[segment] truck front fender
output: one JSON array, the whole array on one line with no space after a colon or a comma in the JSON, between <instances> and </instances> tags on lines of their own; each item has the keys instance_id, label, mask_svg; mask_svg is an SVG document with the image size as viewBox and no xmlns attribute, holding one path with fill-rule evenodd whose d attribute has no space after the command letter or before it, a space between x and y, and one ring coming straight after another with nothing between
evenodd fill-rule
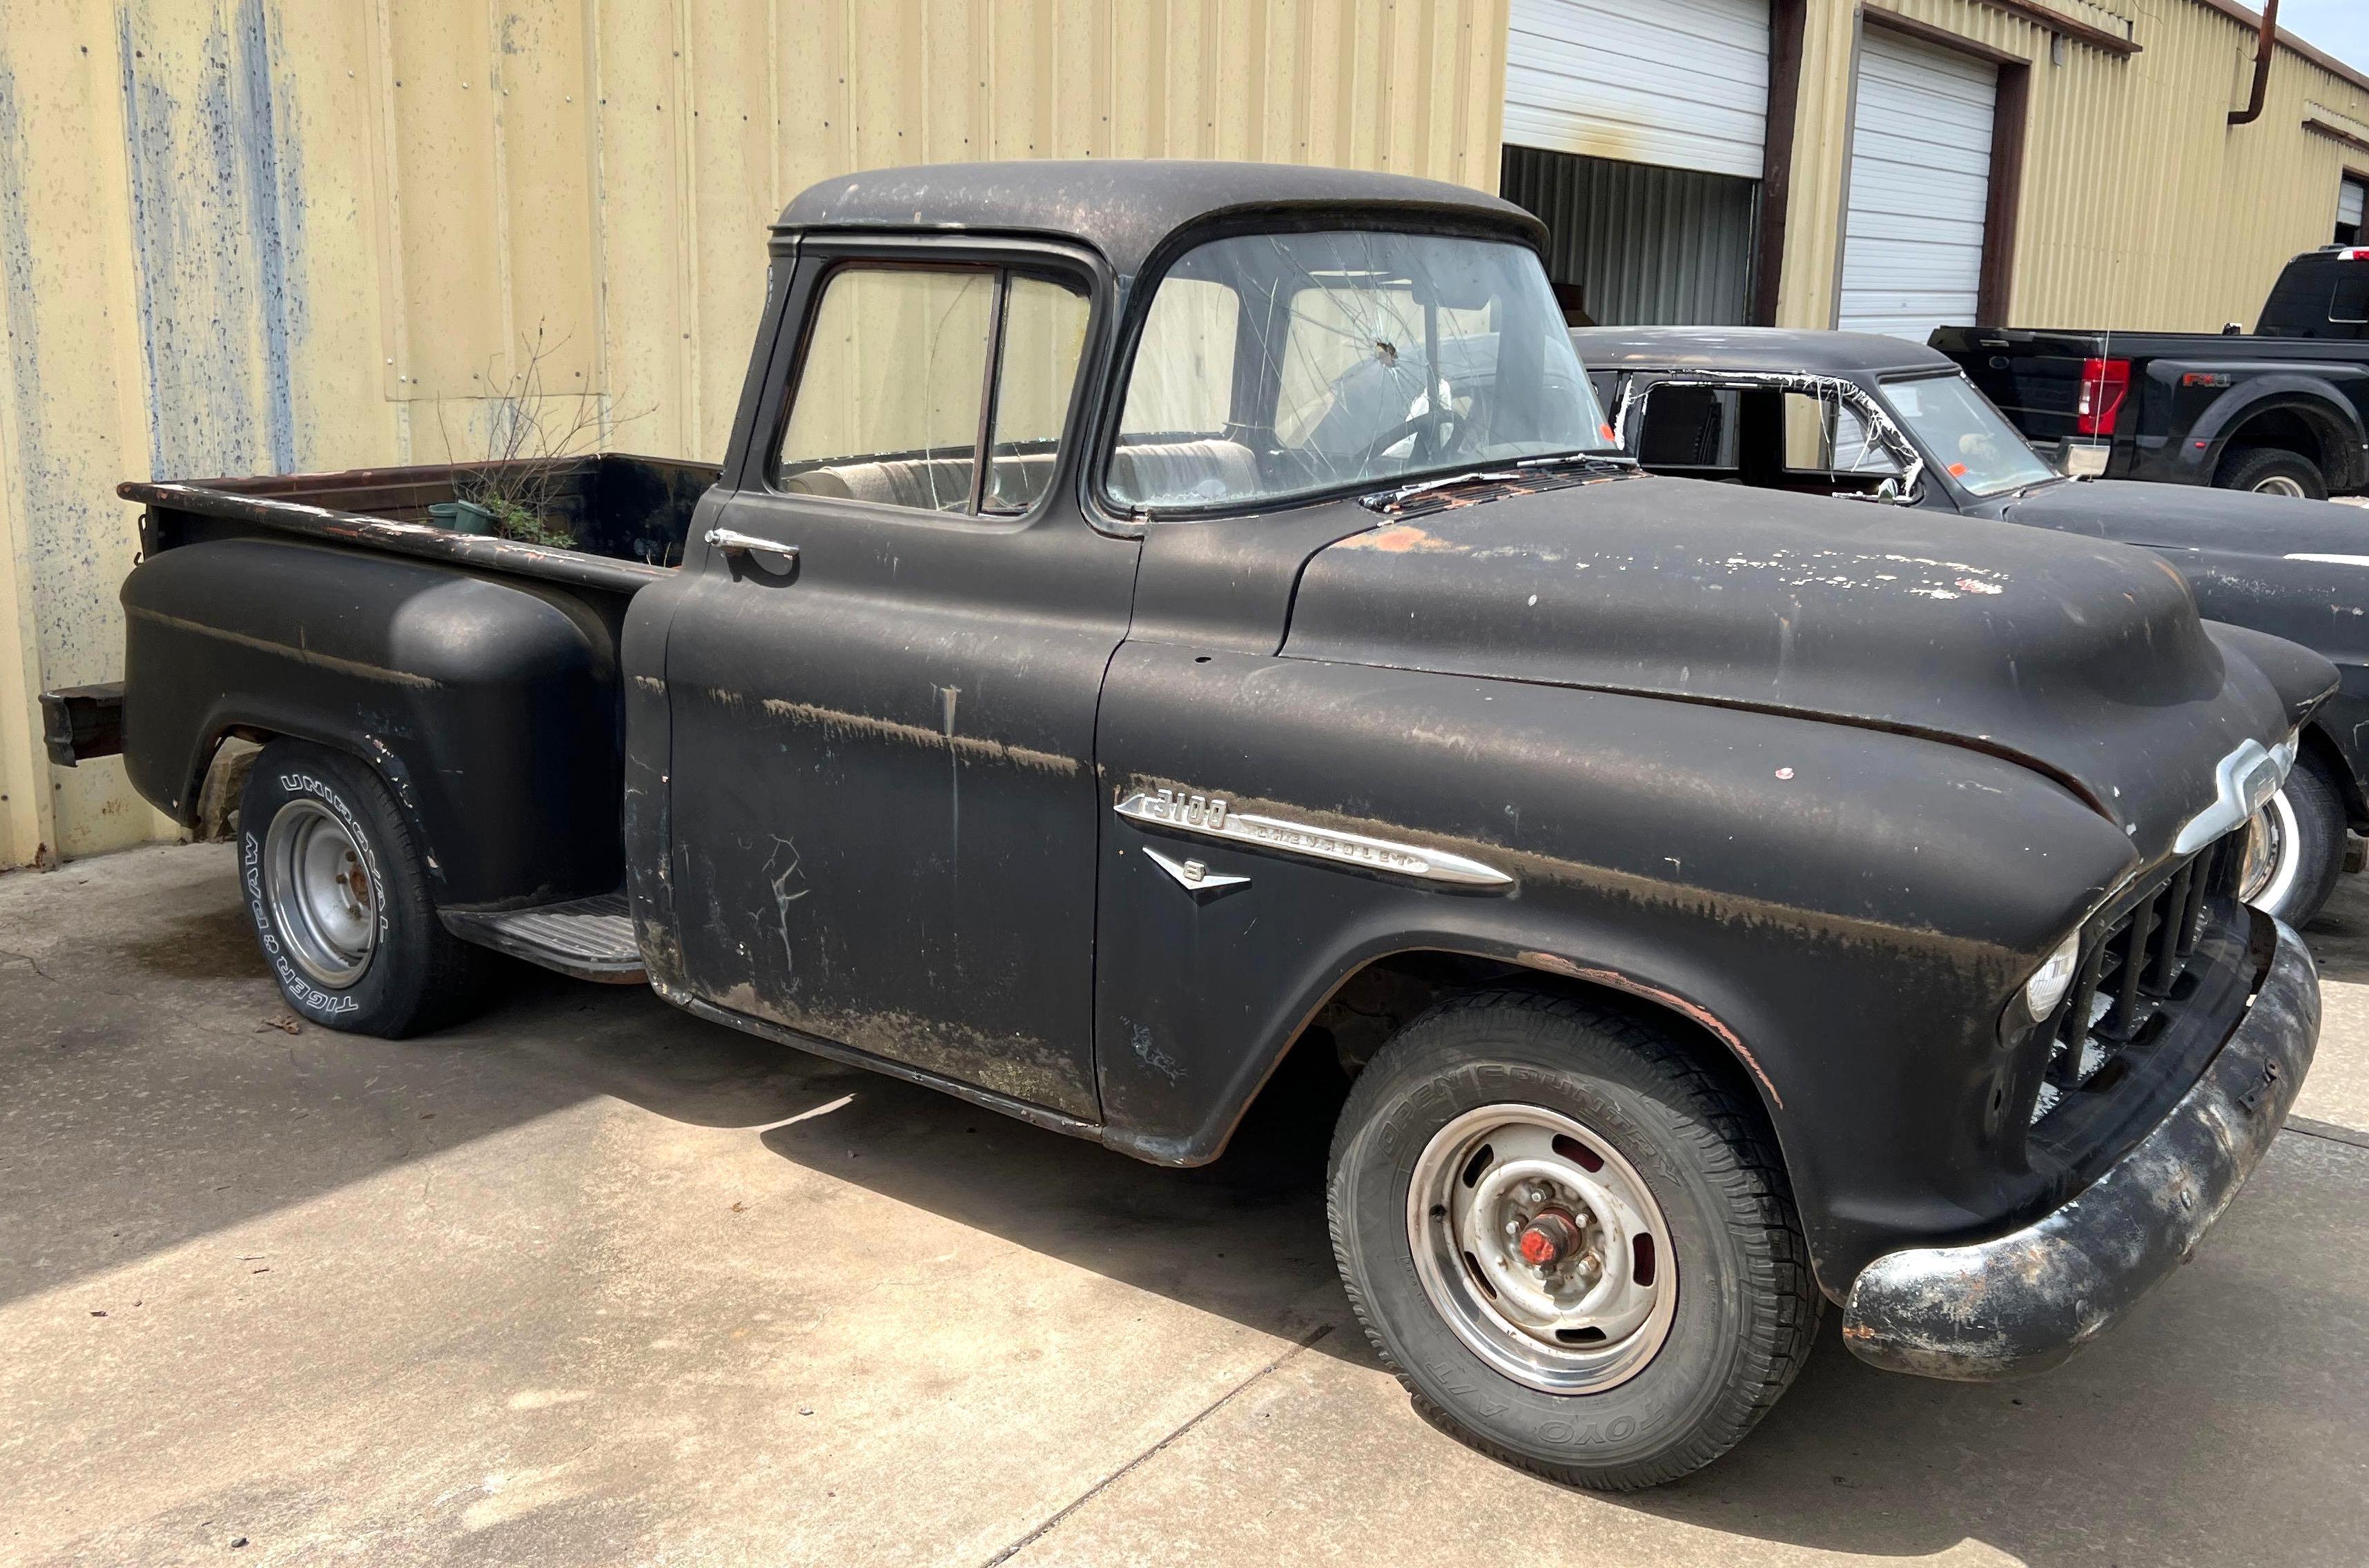
<instances>
[{"instance_id":1,"label":"truck front fender","mask_svg":"<svg viewBox=\"0 0 2369 1568\"><path fill-rule=\"evenodd\" d=\"M1263 1082L1343 980L1387 955L1448 954L1644 997L1722 1044L1758 1091L1784 1152L1822 1279L1843 1285L1887 1237L1966 1232L2038 1197L2014 1106L2030 1107L2038 1069L1999 1047L2002 1008L2042 957L2137 864L2126 836L2058 784L2001 758L1906 735L1696 703L1353 665L1127 644L1106 680L1096 743L1107 790L1097 908L1096 1063L1106 1142L1141 1158L1185 1165L1213 1159ZM1497 883L1427 876L1442 851L1503 875ZM1123 808L1164 788L1202 817ZM1217 800L1249 835L1210 831Z\"/></svg>"}]
</instances>

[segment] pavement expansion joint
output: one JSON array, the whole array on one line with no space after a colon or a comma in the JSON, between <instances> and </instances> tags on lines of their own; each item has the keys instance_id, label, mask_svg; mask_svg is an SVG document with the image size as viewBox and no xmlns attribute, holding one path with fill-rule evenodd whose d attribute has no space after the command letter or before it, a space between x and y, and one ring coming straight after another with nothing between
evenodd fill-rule
<instances>
[{"instance_id":1,"label":"pavement expansion joint","mask_svg":"<svg viewBox=\"0 0 2369 1568\"><path fill-rule=\"evenodd\" d=\"M1305 1333L1288 1349L1222 1393L1214 1401L1034 1528L988 1559L981 1568L995 1568L1047 1535L1092 1500L1184 1436L1251 1387L1301 1356L1331 1333L1334 1325L1326 1322Z\"/></svg>"}]
</instances>

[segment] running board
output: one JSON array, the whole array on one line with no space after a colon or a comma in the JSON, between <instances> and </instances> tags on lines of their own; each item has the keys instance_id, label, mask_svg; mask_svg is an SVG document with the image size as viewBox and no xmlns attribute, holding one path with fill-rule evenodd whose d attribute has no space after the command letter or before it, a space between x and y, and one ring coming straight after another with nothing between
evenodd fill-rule
<instances>
[{"instance_id":1,"label":"running board","mask_svg":"<svg viewBox=\"0 0 2369 1568\"><path fill-rule=\"evenodd\" d=\"M637 945L626 895L621 891L567 902L501 911L440 911L444 925L455 937L580 979L612 984L644 984L649 979Z\"/></svg>"}]
</instances>

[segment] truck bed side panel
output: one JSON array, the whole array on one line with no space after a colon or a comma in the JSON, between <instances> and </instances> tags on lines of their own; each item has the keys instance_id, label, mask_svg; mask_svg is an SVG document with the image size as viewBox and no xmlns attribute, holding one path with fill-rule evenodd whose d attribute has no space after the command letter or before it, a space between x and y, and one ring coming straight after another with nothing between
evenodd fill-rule
<instances>
[{"instance_id":1,"label":"truck bed side panel","mask_svg":"<svg viewBox=\"0 0 2369 1568\"><path fill-rule=\"evenodd\" d=\"M374 552L282 539L251 537L187 545L153 557L135 569L121 590L127 623L125 758L134 787L161 808L188 824L212 753L225 733L301 737L352 754L380 772L424 838L441 906L482 907L546 901L609 891L620 884L621 717L614 639L601 616L561 589Z\"/></svg>"}]
</instances>

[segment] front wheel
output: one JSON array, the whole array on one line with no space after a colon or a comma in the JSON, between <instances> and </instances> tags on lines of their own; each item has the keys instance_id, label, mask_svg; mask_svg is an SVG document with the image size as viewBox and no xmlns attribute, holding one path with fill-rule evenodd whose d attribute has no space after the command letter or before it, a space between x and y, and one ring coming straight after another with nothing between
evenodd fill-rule
<instances>
[{"instance_id":1,"label":"front wheel","mask_svg":"<svg viewBox=\"0 0 2369 1568\"><path fill-rule=\"evenodd\" d=\"M2298 758L2284 784L2249 821L2239 889L2242 900L2299 929L2318 913L2332 894L2347 849L2348 820L2342 793L2324 764L2308 751Z\"/></svg>"},{"instance_id":2,"label":"front wheel","mask_svg":"<svg viewBox=\"0 0 2369 1568\"><path fill-rule=\"evenodd\" d=\"M385 784L351 758L306 743L280 739L257 756L242 795L238 838L244 893L258 940L290 1007L303 1018L331 1028L394 1038L416 1033L458 1016L476 996L485 955L449 934L435 911L423 855Z\"/></svg>"},{"instance_id":3,"label":"front wheel","mask_svg":"<svg viewBox=\"0 0 2369 1568\"><path fill-rule=\"evenodd\" d=\"M1821 1307L1786 1176L1755 1108L1696 1064L1666 1036L1627 1016L1563 998L1510 990L1454 999L1411 1023L1361 1073L1335 1132L1329 1197L1333 1239L1349 1298L1374 1345L1416 1399L1489 1453L1559 1481L1615 1491L1660 1484L1708 1463L1739 1441L1788 1386L1811 1349Z\"/></svg>"}]
</instances>

